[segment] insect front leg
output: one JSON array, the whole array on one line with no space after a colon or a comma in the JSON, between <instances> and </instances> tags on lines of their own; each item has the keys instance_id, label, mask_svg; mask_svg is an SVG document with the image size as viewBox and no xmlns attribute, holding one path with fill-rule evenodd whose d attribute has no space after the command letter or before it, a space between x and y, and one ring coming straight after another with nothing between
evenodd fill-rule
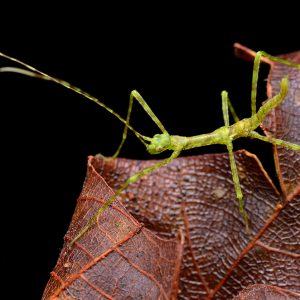
<instances>
[{"instance_id":1,"label":"insect front leg","mask_svg":"<svg viewBox=\"0 0 300 300\"><path fill-rule=\"evenodd\" d=\"M163 125L154 113L147 103L139 93L135 90L134 90L130 93L130 97L128 110L126 120L126 122L122 137L122 140L117 150L113 156L113 158L117 157L127 137L128 128L131 127L129 124L133 103L133 100L136 100L142 107L152 120L159 128L164 134L169 134L166 130ZM136 134L137 136L145 146L147 146L143 138L141 138Z\"/></svg>"},{"instance_id":2,"label":"insect front leg","mask_svg":"<svg viewBox=\"0 0 300 300\"><path fill-rule=\"evenodd\" d=\"M127 137L128 129L128 127L131 115L133 103L133 97L131 92L130 97L129 104L126 118L126 122L122 136L122 138L121 142L116 151L112 157L115 158L118 156L122 148ZM144 142L143 139L142 141Z\"/></svg>"},{"instance_id":3,"label":"insect front leg","mask_svg":"<svg viewBox=\"0 0 300 300\"><path fill-rule=\"evenodd\" d=\"M238 122L240 119L236 113L234 108L228 96L227 97L227 101L229 110L234 120L234 122Z\"/></svg>"}]
</instances>

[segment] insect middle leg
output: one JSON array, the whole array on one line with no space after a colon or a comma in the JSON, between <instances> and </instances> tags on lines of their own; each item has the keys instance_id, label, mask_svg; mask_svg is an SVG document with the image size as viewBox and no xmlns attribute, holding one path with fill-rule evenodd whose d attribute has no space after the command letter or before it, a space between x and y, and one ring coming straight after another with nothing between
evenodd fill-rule
<instances>
[{"instance_id":1,"label":"insect middle leg","mask_svg":"<svg viewBox=\"0 0 300 300\"><path fill-rule=\"evenodd\" d=\"M247 233L249 230L249 223L248 218L243 206L243 197L239 179L237 166L235 160L233 152L233 146L232 141L228 133L228 137L226 140L226 146L228 151L231 171L232 174L232 178L236 195L239 205L239 209L242 216L245 222ZM221 95L222 97L222 109L225 126L227 128L229 133L229 124L228 101L229 103L228 93L224 90ZM235 120L237 118L236 114L233 114Z\"/></svg>"}]
</instances>

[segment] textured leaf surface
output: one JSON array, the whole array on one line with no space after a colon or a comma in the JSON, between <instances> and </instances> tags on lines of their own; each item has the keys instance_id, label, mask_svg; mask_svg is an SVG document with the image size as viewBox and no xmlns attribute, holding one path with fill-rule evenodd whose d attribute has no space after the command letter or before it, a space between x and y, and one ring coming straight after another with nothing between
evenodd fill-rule
<instances>
[{"instance_id":1,"label":"textured leaf surface","mask_svg":"<svg viewBox=\"0 0 300 300\"><path fill-rule=\"evenodd\" d=\"M282 149L275 149L274 154L282 191L277 191L255 155L245 151L235 153L243 192L245 208L249 217L251 232L247 234L236 201L227 154L213 154L180 158L129 186L121 196L122 202L139 222L134 219L123 209L121 204L117 202L100 217L96 225L72 248L65 247L45 291L44 298L61 299L111 299L167 299L176 297L176 282L181 254L181 245L177 237L180 229L185 235L184 245L178 292L178 299L228 299L253 295L260 295L262 299L285 295L291 299L300 299L300 197L299 152ZM117 189L129 176L156 162L121 159L107 160L100 156L89 159L89 172L69 231L66 237L67 241L74 236L112 192L101 179L100 174L113 189ZM291 142L300 144L299 101L299 71L273 64L268 91L275 93L280 78L289 73L290 85L289 95L283 106L275 110L265 121L264 128L268 133ZM173 238L170 242L158 238L147 230L141 229L141 221L145 226L164 238ZM138 257L141 250L143 254L143 264ZM293 59L299 60L299 54L293 54ZM255 291L251 290L250 285L254 285ZM285 289L284 294L276 295ZM154 246L149 241L155 240Z\"/></svg>"},{"instance_id":2,"label":"textured leaf surface","mask_svg":"<svg viewBox=\"0 0 300 300\"><path fill-rule=\"evenodd\" d=\"M43 295L43 299L169 299L175 297L178 289L177 285L182 252L182 242L177 238L167 241L156 236L145 228L130 215L117 200L111 209L105 211L97 221L94 227L70 248L69 243L94 214L101 204L108 199L113 192L95 170L93 165L94 159L90 157L88 167L88 174L73 217L69 230L65 237L66 242L56 266L51 274L51 278Z\"/></svg>"},{"instance_id":3,"label":"textured leaf surface","mask_svg":"<svg viewBox=\"0 0 300 300\"><path fill-rule=\"evenodd\" d=\"M300 145L300 78L300 70L277 63L272 63L271 70L268 81L268 96L271 97L277 93L279 89L279 83L282 77L288 75L289 81L289 92L283 104L273 110L268 116L263 125L267 134L270 134L280 139L286 140ZM275 160L278 172L278 175L282 189L286 195L295 193L299 193L300 187L300 153L295 151L289 150L285 148L279 147L275 149ZM300 63L300 51L286 55L282 55L281 57L295 62Z\"/></svg>"},{"instance_id":4,"label":"textured leaf surface","mask_svg":"<svg viewBox=\"0 0 300 300\"><path fill-rule=\"evenodd\" d=\"M250 286L242 291L239 295L233 298L233 300L295 300L299 299L299 295L296 294L288 290L273 286L266 285L262 285L256 284L258 285L254 285Z\"/></svg>"},{"instance_id":5,"label":"textured leaf surface","mask_svg":"<svg viewBox=\"0 0 300 300\"><path fill-rule=\"evenodd\" d=\"M294 198L289 205L283 206L282 199L259 164L256 157L247 152L241 151L236 154L241 178L246 210L250 219L251 235L246 234L243 221L239 212L231 179L227 154L217 154L180 158L163 168L145 178L142 182L131 185L123 196L129 210L148 227L165 237L172 237L181 226L185 229L186 238L184 252L183 265L180 278L180 299L218 298L228 299L237 294L242 288L255 283L266 283L284 286L292 290L300 291L300 251L298 242L300 238L299 230L300 204L300 196ZM109 162L98 159L104 163L100 171L112 186L118 186L128 174L135 173L137 169L147 166L153 162L141 162L120 159ZM113 173L119 176L108 176Z\"/></svg>"}]
</instances>

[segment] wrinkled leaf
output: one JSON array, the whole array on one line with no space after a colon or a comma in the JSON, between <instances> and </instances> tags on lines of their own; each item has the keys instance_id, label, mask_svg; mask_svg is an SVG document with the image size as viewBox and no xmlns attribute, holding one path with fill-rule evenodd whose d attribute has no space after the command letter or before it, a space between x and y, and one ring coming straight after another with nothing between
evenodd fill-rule
<instances>
[{"instance_id":1,"label":"wrinkled leaf","mask_svg":"<svg viewBox=\"0 0 300 300\"><path fill-rule=\"evenodd\" d=\"M288 300L295 300L299 299L299 295L296 294L288 290L273 286L256 284L258 285L252 285L248 287L241 292L240 292L238 296L234 297L233 300Z\"/></svg>"},{"instance_id":2,"label":"wrinkled leaf","mask_svg":"<svg viewBox=\"0 0 300 300\"><path fill-rule=\"evenodd\" d=\"M127 202L127 207L138 219L142 219L146 226L164 236L172 237L180 227L185 227L186 238L180 286L180 299L196 299L210 297L222 297L228 299L237 293L241 288L254 283L266 283L283 284L288 279L287 287L296 290L300 290L300 251L297 241L300 237L299 230L299 212L300 200L299 196L283 209L282 198L272 184L255 156L245 151L239 151L236 155L240 174L246 210L250 219L251 235L246 234L243 221L236 202L234 188L231 181L231 176L227 154L213 154L201 156L179 158L170 164L145 178L142 182L131 185L124 196L123 202ZM146 167L153 162L133 161L124 159L120 159L109 162L100 159L103 165L98 171L107 179L109 174L118 175L109 177L109 185L117 187L128 174L134 174L138 168Z\"/></svg>"},{"instance_id":3,"label":"wrinkled leaf","mask_svg":"<svg viewBox=\"0 0 300 300\"><path fill-rule=\"evenodd\" d=\"M65 237L65 245L56 266L51 274L51 278L43 295L43 299L168 299L176 297L179 272L182 253L182 241L177 238L168 241L157 237L131 216L117 200L114 205L103 213L93 228L86 233L79 241L70 246L70 242L95 213L98 207L102 204L114 193L95 170L93 164L95 160L91 157L88 164L88 174L73 217L69 230Z\"/></svg>"},{"instance_id":4,"label":"wrinkled leaf","mask_svg":"<svg viewBox=\"0 0 300 300\"><path fill-rule=\"evenodd\" d=\"M178 294L178 299L229 299L235 296L243 289L250 285L259 284L272 295L280 289L269 289L265 284L283 288L294 297L300 297L300 184L299 168L300 155L294 151L276 148L274 154L282 192L277 190L255 155L245 151L235 152L244 198L244 205L249 217L251 232L246 234L244 223L238 209L227 154L215 154L178 158L166 166L130 185L122 195L122 202L133 215L148 228L163 238L175 238L179 231L183 231L185 238ZM136 272L136 262L132 259L144 244L131 241L142 235L146 241L155 236L144 229L126 212L120 213L122 205L115 201L113 208L105 211L93 228L72 248L65 247L45 291L44 299L48 299L54 292L62 299L69 299L74 294L81 299L108 299L89 283L97 280L97 287L115 299L125 299L125 295L134 299L160 299L175 297L176 279L180 256L180 242L171 239L172 247L163 245L159 248L144 250L144 256L155 270L160 269L159 275L147 269L148 274L154 275L155 280L149 280L145 288L142 273L134 277L124 269ZM111 191L101 179L100 174L114 190L118 188L129 176L156 162L121 159L107 160L99 155L89 160L89 169L93 167L93 177L97 177L97 182L88 178L92 175L89 171L71 226L67 235L67 241L75 236L100 204L109 197ZM285 74L290 73L290 86L289 95L282 106L274 111L264 122L266 132L288 141L300 144L299 101L300 77L299 72L273 64L271 78L268 88L268 93L276 93L277 83ZM95 263L87 284L81 276L91 263ZM124 259L119 251L125 252L127 269L115 262ZM119 283L120 273L126 283L125 288ZM169 278L162 272L166 267ZM122 223L120 231L117 227L118 221ZM291 57L299 60L299 53ZM93 195L91 200L86 194L87 192ZM81 297L83 291L89 296ZM114 215L118 212L121 221ZM70 266L66 273L64 266ZM99 262L94 259L101 256ZM161 282L162 288L155 281ZM258 294L263 291L255 289ZM154 254L159 253L158 259Z\"/></svg>"},{"instance_id":5,"label":"wrinkled leaf","mask_svg":"<svg viewBox=\"0 0 300 300\"><path fill-rule=\"evenodd\" d=\"M277 63L273 63L269 77L267 89L269 98L279 92L279 82L283 76L288 75L289 81L289 92L283 104L273 110L268 116L263 125L266 133L274 136L277 138L289 141L299 145L300 141L300 79L299 70ZM295 151L280 147L275 149L275 161L282 191L288 196L290 194L299 193L300 189L300 153ZM283 58L300 63L300 52L296 52L290 54L280 56Z\"/></svg>"}]
</instances>

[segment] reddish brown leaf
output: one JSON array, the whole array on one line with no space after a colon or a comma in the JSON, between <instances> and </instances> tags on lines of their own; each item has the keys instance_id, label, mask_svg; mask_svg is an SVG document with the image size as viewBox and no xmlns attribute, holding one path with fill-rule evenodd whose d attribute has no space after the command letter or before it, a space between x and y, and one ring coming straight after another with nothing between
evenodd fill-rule
<instances>
[{"instance_id":1,"label":"reddish brown leaf","mask_svg":"<svg viewBox=\"0 0 300 300\"><path fill-rule=\"evenodd\" d=\"M288 300L295 300L299 299L299 295L296 294L288 290L273 286L264 285L256 284L257 285L252 285L248 287L241 292L240 292L238 296L234 297L233 300Z\"/></svg>"},{"instance_id":2,"label":"reddish brown leaf","mask_svg":"<svg viewBox=\"0 0 300 300\"><path fill-rule=\"evenodd\" d=\"M289 92L282 104L270 112L264 121L262 127L267 135L268 135L300 145L300 137L299 133L300 123L300 70L283 64L275 62L263 57L262 56L262 61L270 64L271 68L269 75L267 86L267 93L269 98L275 95L279 92L280 80L287 75L289 79ZM281 147L274 147L274 157L278 175L282 191L287 197L290 194L298 194L300 190L300 153ZM237 43L234 46L236 55L246 60L254 60L255 52ZM282 55L278 57L300 64L300 51Z\"/></svg>"},{"instance_id":3,"label":"reddish brown leaf","mask_svg":"<svg viewBox=\"0 0 300 300\"><path fill-rule=\"evenodd\" d=\"M274 152L283 193L277 191L255 155L245 151L235 153L243 192L245 208L249 217L251 232L247 234L236 201L227 154L215 154L178 158L166 166L130 185L122 195L122 201L137 219L162 237L174 238L180 229L184 231L185 239L179 287L178 299L229 299L237 295L243 288L255 284L278 286L287 290L287 295L300 298L300 221L299 154L294 151L279 149ZM128 296L137 299L139 292L143 292L143 298L154 299L174 296L176 273L181 247L172 240L173 253L169 254L170 246L162 245L160 251L157 247L144 250L144 256L151 263L148 268L136 262L133 258L143 243L134 242L136 238L145 237L143 241L149 241L150 232L144 229L140 230L140 224L122 210L122 205L116 202L112 209L107 209L89 233L81 239L74 249L64 248L54 274L45 291L44 299L55 293L66 299L67 292L76 293L85 292L85 298L80 295L75 295L81 299L106 299L90 285L92 278L97 281L97 288L114 298L123 299ZM93 173L89 172L67 239L72 239L97 208L112 192L107 186L96 182L88 177L96 178L100 183L100 173L113 189L118 188L131 175L156 162L121 159L107 160L99 155L90 160L89 169L93 168ZM280 137L282 132L285 140L300 144L299 101L299 70L290 79L290 95L283 109L276 110L275 118L272 114L264 124L265 128ZM148 270L156 260L164 271L166 267L162 258L167 256L171 264L166 271L171 280L161 273ZM116 280L125 270L116 263L120 259L127 263L126 289ZM89 277L88 283L81 278L81 273L86 278L85 269L91 263L95 264L93 276ZM145 276L147 282L146 289L139 279L144 278L141 268L153 277ZM264 289L272 296L275 292L266 286L261 286L259 293ZM284 74L277 75L275 66L271 78L282 78ZM90 256L86 256L84 248L89 250ZM120 232L116 225L122 223ZM103 258L102 255L108 251L109 255ZM130 274L137 271L139 277ZM164 243L157 239L156 244ZM94 259L101 256L99 262ZM71 268L66 272L66 266ZM158 259L154 256L159 253ZM179 255L175 256L177 250Z\"/></svg>"},{"instance_id":4,"label":"reddish brown leaf","mask_svg":"<svg viewBox=\"0 0 300 300\"><path fill-rule=\"evenodd\" d=\"M81 194L68 232L65 237L66 242L56 266L51 274L51 278L43 295L43 299L171 299L175 298L178 290L177 286L182 252L182 241L175 239L167 241L158 237L145 228L129 214L119 202L115 201L114 205L103 213L93 228L70 248L69 243L94 214L101 204L109 198L113 192L95 170L93 164L98 164L91 156L88 165L88 174Z\"/></svg>"},{"instance_id":5,"label":"reddish brown leaf","mask_svg":"<svg viewBox=\"0 0 300 300\"><path fill-rule=\"evenodd\" d=\"M179 158L160 170L146 177L141 181L129 186L123 200L128 208L138 219L142 219L147 226L161 235L169 237L175 234L179 227L185 227L186 239L180 285L180 299L230 298L238 293L240 289L254 283L271 283L284 285L293 290L300 290L300 249L296 241L300 239L299 218L300 196L296 198L282 210L281 198L255 156L245 151L236 153L244 195L245 207L250 219L251 235L246 234L242 218L239 212L231 177L227 154L213 154L200 156ZM136 172L138 168L149 166L154 161L138 161L122 159L117 159L109 162L98 157L98 171L108 180L110 185L116 187L123 182L126 177Z\"/></svg>"},{"instance_id":6,"label":"reddish brown leaf","mask_svg":"<svg viewBox=\"0 0 300 300\"><path fill-rule=\"evenodd\" d=\"M268 83L268 96L270 97L278 93L279 87L279 83L282 77L288 75L289 79L289 92L283 104L272 111L263 124L266 133L274 136L280 139L286 140L300 145L300 79L299 70L279 63L272 63L272 69L269 76ZM282 190L287 196L291 194L298 194L300 190L300 153L280 147L276 147L274 155L278 174ZM282 55L281 57L295 62L300 63L300 51L286 55Z\"/></svg>"}]
</instances>

